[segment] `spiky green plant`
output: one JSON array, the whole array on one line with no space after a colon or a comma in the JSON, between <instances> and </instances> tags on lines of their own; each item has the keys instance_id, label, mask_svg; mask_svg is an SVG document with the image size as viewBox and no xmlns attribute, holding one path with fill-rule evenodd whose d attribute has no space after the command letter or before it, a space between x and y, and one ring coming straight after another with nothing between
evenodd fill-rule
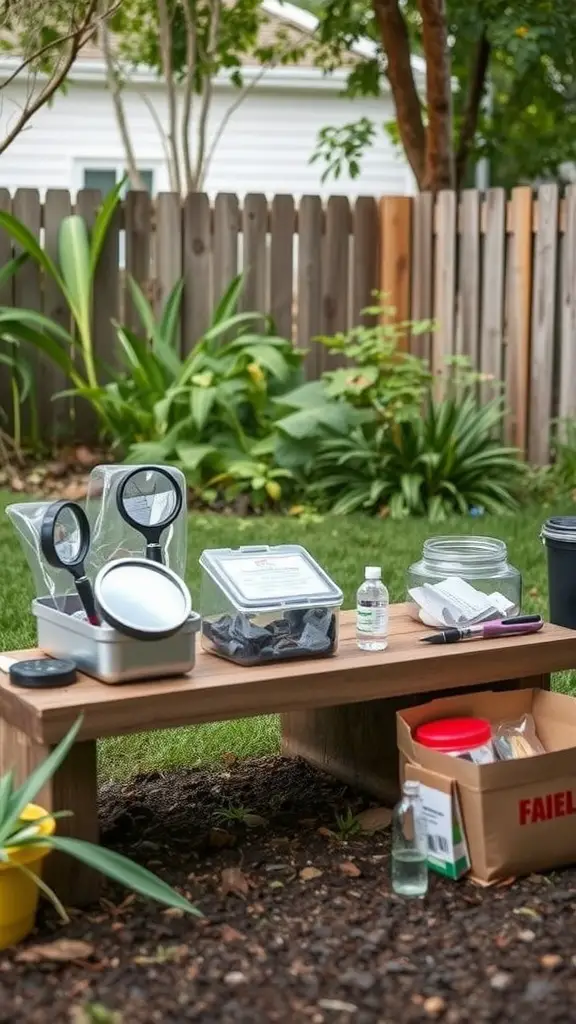
<instances>
[{"instance_id":1,"label":"spiky green plant","mask_svg":"<svg viewBox=\"0 0 576 1024\"><path fill-rule=\"evenodd\" d=\"M60 767L75 741L82 724L81 716L59 744L19 787L15 787L13 773L9 771L0 777L0 862L8 863L31 878L51 901L62 916L67 917L57 896L49 886L24 865L10 860L13 849L35 847L43 851L47 847L67 854L134 891L169 907L201 916L199 911L186 899L149 871L116 852L76 838L43 834L40 825L45 819L26 820L22 817L27 807ZM55 819L70 816L70 812L60 811L46 816Z\"/></svg>"},{"instance_id":2,"label":"spiky green plant","mask_svg":"<svg viewBox=\"0 0 576 1024\"><path fill-rule=\"evenodd\" d=\"M359 425L347 436L325 440L314 465L315 482L311 490L337 514L345 514L360 510L388 512L392 518L399 519L409 516L427 516L436 523L455 513L466 514L476 506L494 514L518 507L515 492L524 468L515 449L502 446L499 440L505 409L501 401L497 399L480 406L471 391L460 399L456 397L438 401L430 399L422 416L415 416L390 426L383 425L375 429L369 424Z\"/></svg>"}]
</instances>

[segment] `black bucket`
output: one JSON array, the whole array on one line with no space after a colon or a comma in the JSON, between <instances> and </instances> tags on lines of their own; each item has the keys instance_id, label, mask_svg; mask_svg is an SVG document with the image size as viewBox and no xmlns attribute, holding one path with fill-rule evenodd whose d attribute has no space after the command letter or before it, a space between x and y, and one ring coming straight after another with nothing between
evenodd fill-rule
<instances>
[{"instance_id":1,"label":"black bucket","mask_svg":"<svg viewBox=\"0 0 576 1024\"><path fill-rule=\"evenodd\" d=\"M541 536L547 552L549 601L550 621L555 624L576 630L576 516L557 516L549 518L542 527Z\"/></svg>"}]
</instances>

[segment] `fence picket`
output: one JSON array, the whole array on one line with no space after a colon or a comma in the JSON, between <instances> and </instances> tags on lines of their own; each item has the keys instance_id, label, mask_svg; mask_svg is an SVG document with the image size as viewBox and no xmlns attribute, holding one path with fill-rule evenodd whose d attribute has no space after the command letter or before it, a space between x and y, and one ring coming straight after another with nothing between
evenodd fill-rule
<instances>
[{"instance_id":1,"label":"fence picket","mask_svg":"<svg viewBox=\"0 0 576 1024\"><path fill-rule=\"evenodd\" d=\"M562 247L561 288L561 335L559 419L576 418L576 243L576 183L568 188L565 201L565 229Z\"/></svg>"},{"instance_id":2,"label":"fence picket","mask_svg":"<svg viewBox=\"0 0 576 1024\"><path fill-rule=\"evenodd\" d=\"M13 409L12 376L10 369L5 365L0 364L0 430L4 430L10 435L13 430ZM3 229L0 233L0 266L6 265L12 257L12 242L10 237ZM12 277L0 288L0 306L14 306L13 295L14 283ZM0 210L10 213L12 205L10 194L7 189L0 189ZM14 356L14 346L0 340L0 352L10 356Z\"/></svg>"},{"instance_id":3,"label":"fence picket","mask_svg":"<svg viewBox=\"0 0 576 1024\"><path fill-rule=\"evenodd\" d=\"M531 186L520 186L512 191L510 207L510 231L508 251L507 306L506 393L507 404L510 411L506 433L507 441L525 453L527 444L530 377L532 266L532 247L533 241L532 222L533 204Z\"/></svg>"},{"instance_id":4,"label":"fence picket","mask_svg":"<svg viewBox=\"0 0 576 1024\"><path fill-rule=\"evenodd\" d=\"M42 380L46 361L35 347L26 343L21 343L19 349L32 374L35 385L35 393L23 404L21 411L23 436L38 442L43 435L43 426L38 415L38 407L43 405L39 392L38 382ZM42 311L42 295L40 269L34 260L29 259L19 269L14 278L14 306L39 312ZM25 188L17 190L13 198L12 211L17 218L24 223L35 238L39 240L41 225L41 208L38 190ZM21 250L15 245L15 255Z\"/></svg>"},{"instance_id":5,"label":"fence picket","mask_svg":"<svg viewBox=\"0 0 576 1024\"><path fill-rule=\"evenodd\" d=\"M384 316L384 320L405 321L409 318L410 298L411 199L407 196L385 196L380 201L380 250L381 254L380 271L380 291L385 305L391 308ZM408 348L409 342L408 335L404 334L400 339L401 347Z\"/></svg>"},{"instance_id":6,"label":"fence picket","mask_svg":"<svg viewBox=\"0 0 576 1024\"><path fill-rule=\"evenodd\" d=\"M133 304L128 286L128 276L132 277L142 290L150 302L154 304L155 298L151 262L151 228L152 206L151 197L147 191L137 191L129 190L126 195L124 210L126 272L126 283L124 299L124 323L136 332L142 332L142 326L136 309Z\"/></svg>"},{"instance_id":7,"label":"fence picket","mask_svg":"<svg viewBox=\"0 0 576 1024\"><path fill-rule=\"evenodd\" d=\"M239 209L239 201L236 195L223 193L216 196L214 207L214 256L213 260L214 280L213 284L214 302L218 302L238 273Z\"/></svg>"},{"instance_id":8,"label":"fence picket","mask_svg":"<svg viewBox=\"0 0 576 1024\"><path fill-rule=\"evenodd\" d=\"M300 347L307 349L304 365L307 379L315 379L319 377L324 367L324 359L325 351L320 344L312 340L322 331L321 305L318 300L322 286L322 241L323 213L321 199L316 196L303 196L300 202L298 214L298 275L297 342Z\"/></svg>"},{"instance_id":9,"label":"fence picket","mask_svg":"<svg viewBox=\"0 0 576 1024\"><path fill-rule=\"evenodd\" d=\"M262 194L250 194L245 197L243 207L243 260L245 279L241 302L241 308L247 311L268 312L267 272L267 223L268 209L266 197Z\"/></svg>"},{"instance_id":10,"label":"fence picket","mask_svg":"<svg viewBox=\"0 0 576 1024\"><path fill-rule=\"evenodd\" d=\"M549 457L554 361L557 249L558 245L558 186L549 184L541 186L538 191L538 210L534 265L534 283L532 299L532 337L529 436L528 455L532 462L541 465L546 464Z\"/></svg>"},{"instance_id":11,"label":"fence picket","mask_svg":"<svg viewBox=\"0 0 576 1024\"><path fill-rule=\"evenodd\" d=\"M454 354L455 292L456 246L456 194L451 191L441 191L437 197L435 222L436 244L434 278L434 317L437 325L433 336L431 361L433 373L439 374L435 392L439 398L443 392L442 379L446 374L445 366L446 358Z\"/></svg>"},{"instance_id":12,"label":"fence picket","mask_svg":"<svg viewBox=\"0 0 576 1024\"><path fill-rule=\"evenodd\" d=\"M114 368L119 364L116 334L114 322L119 320L120 308L120 300L119 277L117 269L119 260L121 211L117 208L112 216L95 273L94 290L95 298L94 321L94 334L96 354L103 368L102 380L106 379L106 367ZM139 334L144 334L141 326Z\"/></svg>"},{"instance_id":13,"label":"fence picket","mask_svg":"<svg viewBox=\"0 0 576 1024\"><path fill-rule=\"evenodd\" d=\"M478 366L479 344L480 301L480 193L474 189L466 189L461 193L459 234L460 244L460 256L458 270L456 353L470 359L474 366Z\"/></svg>"},{"instance_id":14,"label":"fence picket","mask_svg":"<svg viewBox=\"0 0 576 1024\"><path fill-rule=\"evenodd\" d=\"M210 323L212 312L211 247L211 214L209 200L205 194L191 193L185 198L183 210L183 266L184 290L182 312L182 349L184 354L188 353L203 335Z\"/></svg>"},{"instance_id":15,"label":"fence picket","mask_svg":"<svg viewBox=\"0 0 576 1024\"><path fill-rule=\"evenodd\" d=\"M504 267L506 220L506 195L503 188L488 189L485 205L486 220L482 282L482 312L479 368L482 373L488 375L498 384L502 380L503 360L504 293ZM494 383L487 382L480 387L480 396L482 401L487 401L494 396Z\"/></svg>"},{"instance_id":16,"label":"fence picket","mask_svg":"<svg viewBox=\"0 0 576 1024\"><path fill-rule=\"evenodd\" d=\"M351 308L351 326L361 323L361 313L365 308L376 305L374 293L379 288L379 247L378 208L375 198L362 196L355 201L353 213L352 289Z\"/></svg>"},{"instance_id":17,"label":"fence picket","mask_svg":"<svg viewBox=\"0 0 576 1024\"><path fill-rule=\"evenodd\" d=\"M270 240L270 312L275 325L275 329L279 336L292 340L294 332L294 249L295 205L292 195L278 195L273 198L271 209Z\"/></svg>"},{"instance_id":18,"label":"fence picket","mask_svg":"<svg viewBox=\"0 0 576 1024\"><path fill-rule=\"evenodd\" d=\"M327 336L346 331L348 326L349 292L349 259L351 214L349 200L343 196L333 196L328 199L325 215L325 231L323 240L322 279L322 333ZM331 355L325 348L322 352L324 369L342 366L345 360L342 356Z\"/></svg>"},{"instance_id":19,"label":"fence picket","mask_svg":"<svg viewBox=\"0 0 576 1024\"><path fill-rule=\"evenodd\" d=\"M97 442L99 435L99 424L91 404L83 398L75 398L73 402L73 416L75 430L84 442L91 444ZM77 192L75 212L84 218L89 232L92 230L97 210L101 202L101 194L99 190L89 189L84 189ZM95 296L92 314L92 342L95 351L95 332L97 297ZM84 374L84 365L81 354L77 349L75 359Z\"/></svg>"},{"instance_id":20,"label":"fence picket","mask_svg":"<svg viewBox=\"0 0 576 1024\"><path fill-rule=\"evenodd\" d=\"M160 193L156 199L156 257L155 261L156 273L155 304L157 312L162 310L173 288L182 279L182 229L181 200L179 195L174 193ZM178 336L178 345L180 340Z\"/></svg>"},{"instance_id":21,"label":"fence picket","mask_svg":"<svg viewBox=\"0 0 576 1024\"><path fill-rule=\"evenodd\" d=\"M71 383L65 373L49 360L45 360L42 379L42 386L39 390L39 418L44 432L56 442L70 439L73 434L72 403L69 398L60 398L53 401L51 396L70 387ZM69 191L62 189L51 189L46 192L44 207L44 248L53 261L58 265L58 240L60 225L64 218L70 215L72 207ZM52 277L46 276L44 280L44 312L48 317L67 329L71 329L71 319L70 312L60 289ZM117 278L117 269L115 265L114 270Z\"/></svg>"},{"instance_id":22,"label":"fence picket","mask_svg":"<svg viewBox=\"0 0 576 1024\"><path fill-rule=\"evenodd\" d=\"M434 196L429 193L422 193L413 198L411 258L412 293L411 298L411 320L416 321L431 320L434 314L433 293L435 247L434 242ZM412 353L430 361L432 354L432 332L412 336L410 346Z\"/></svg>"}]
</instances>

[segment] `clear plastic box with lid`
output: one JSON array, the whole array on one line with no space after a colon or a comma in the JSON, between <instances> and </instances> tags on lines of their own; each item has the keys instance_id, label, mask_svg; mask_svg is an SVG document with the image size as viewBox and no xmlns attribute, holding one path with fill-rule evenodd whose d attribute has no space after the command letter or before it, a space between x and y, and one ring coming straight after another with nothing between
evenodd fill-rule
<instances>
[{"instance_id":1,"label":"clear plastic box with lid","mask_svg":"<svg viewBox=\"0 0 576 1024\"><path fill-rule=\"evenodd\" d=\"M440 536L427 539L424 544L422 558L407 570L407 597L411 616L427 624L439 626L466 625L497 618L519 615L522 598L522 579L519 570L509 563L506 544L500 539L482 536ZM448 609L442 607L442 591L446 594L459 589L462 602L460 614L446 602ZM433 609L442 616L442 621L434 622L425 613L426 598L429 598L428 611Z\"/></svg>"},{"instance_id":2,"label":"clear plastic box with lid","mask_svg":"<svg viewBox=\"0 0 576 1024\"><path fill-rule=\"evenodd\" d=\"M338 644L339 614L344 594L304 548L299 545L264 546L229 549L210 549L203 552L200 559L202 571L201 596L202 631L201 643L204 650L244 666L303 658L330 656L336 652Z\"/></svg>"}]
</instances>

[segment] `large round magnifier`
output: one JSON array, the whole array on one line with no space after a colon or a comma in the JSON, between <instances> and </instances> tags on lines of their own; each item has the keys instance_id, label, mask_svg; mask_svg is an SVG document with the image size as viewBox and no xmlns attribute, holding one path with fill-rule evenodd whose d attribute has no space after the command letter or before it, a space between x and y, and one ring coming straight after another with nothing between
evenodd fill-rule
<instances>
[{"instance_id":1,"label":"large round magnifier","mask_svg":"<svg viewBox=\"0 0 576 1024\"><path fill-rule=\"evenodd\" d=\"M146 559L163 564L163 558L160 540L163 533L176 519L181 511L183 500L181 487L173 475L162 467L146 466L137 468L126 475L120 483L116 493L117 508L124 521L143 536L146 542Z\"/></svg>"},{"instance_id":2,"label":"large round magnifier","mask_svg":"<svg viewBox=\"0 0 576 1024\"><path fill-rule=\"evenodd\" d=\"M170 637L182 627L191 614L191 595L185 583L175 572L164 565L146 559L133 557L114 560L103 566L97 574L94 587L97 604L103 620L120 632L137 640L157 640Z\"/></svg>"},{"instance_id":3,"label":"large round magnifier","mask_svg":"<svg viewBox=\"0 0 576 1024\"><path fill-rule=\"evenodd\" d=\"M100 625L100 620L96 610L92 586L86 574L84 565L90 546L90 529L88 520L84 511L80 505L72 501L61 500L53 503L48 507L43 517L40 530L40 541L42 553L48 564L55 568L66 570L72 575L78 595L89 622L94 625Z\"/></svg>"}]
</instances>

